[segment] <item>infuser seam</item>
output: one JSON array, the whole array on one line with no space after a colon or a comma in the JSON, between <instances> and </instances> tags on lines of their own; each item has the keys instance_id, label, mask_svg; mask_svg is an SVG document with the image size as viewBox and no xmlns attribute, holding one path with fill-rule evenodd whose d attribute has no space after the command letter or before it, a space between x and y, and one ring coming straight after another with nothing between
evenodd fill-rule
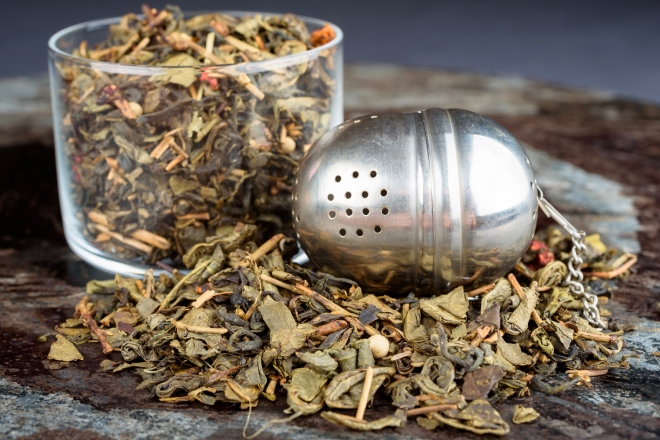
<instances>
[{"instance_id":1,"label":"infuser seam","mask_svg":"<svg viewBox=\"0 0 660 440\"><path fill-rule=\"evenodd\" d=\"M418 159L426 161L424 162L418 162L418 173L416 177L417 183L417 191L422 195L421 202L418 206L417 216L422 215L417 220L423 223L418 229L416 237L418 250L415 254L416 262L415 287L419 288L420 273L421 267L426 249L425 237L426 233L423 226L424 218L427 208L424 204L425 182L425 168L427 169L430 177L430 181L433 182L433 170L431 166L431 160L430 143L428 137L428 132L424 113L413 114L415 121L420 121L423 138L418 142L417 151ZM430 185L429 197L430 199L430 207L428 215L433 220L430 229L430 242L433 248L435 244L435 230L433 222L435 201L434 196L433 185ZM435 252L432 252L430 256L432 260L431 268L435 273Z\"/></svg>"},{"instance_id":2,"label":"infuser seam","mask_svg":"<svg viewBox=\"0 0 660 440\"><path fill-rule=\"evenodd\" d=\"M452 264L455 268L458 278L465 278L463 271L464 266L463 261L464 256L462 251L463 247L464 230L463 225L463 194L462 179L460 165L458 157L458 144L453 120L449 111L444 109L450 128L450 132L446 134L445 150L445 154L448 164L447 171L448 187L452 193L450 200L449 211L451 216L452 228L451 239L452 251L458 251L457 257L452 258Z\"/></svg>"}]
</instances>

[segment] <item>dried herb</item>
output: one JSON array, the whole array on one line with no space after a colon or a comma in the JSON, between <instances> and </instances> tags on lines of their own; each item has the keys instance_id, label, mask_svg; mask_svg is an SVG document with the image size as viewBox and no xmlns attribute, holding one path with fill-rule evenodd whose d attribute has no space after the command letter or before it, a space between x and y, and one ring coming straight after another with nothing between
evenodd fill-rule
<instances>
[{"instance_id":1,"label":"dried herb","mask_svg":"<svg viewBox=\"0 0 660 440\"><path fill-rule=\"evenodd\" d=\"M521 405L517 405L514 412L512 420L514 424L530 423L537 419L541 415L537 411L530 407L524 407Z\"/></svg>"},{"instance_id":2,"label":"dried herb","mask_svg":"<svg viewBox=\"0 0 660 440\"><path fill-rule=\"evenodd\" d=\"M147 389L161 401L171 403L196 401L209 405L220 401L233 403L246 410L256 406L261 395L271 400L281 399L283 389L292 415L269 423L287 423L297 417L319 413L326 420L358 431L404 426L410 416L428 430L449 426L479 434L505 435L511 429L495 408L509 397L523 397L535 392L555 394L574 386L586 386L613 368L627 368L620 331L601 331L590 326L577 307L567 307L574 299L566 289L557 285L556 273L562 274L562 252L571 242L552 233L553 243L542 241L549 231L536 234L550 263L536 268L520 267L517 276L502 278L488 288L474 290L472 302L461 286L447 295L420 299L410 295L405 301L365 294L349 280L333 279L312 269L286 264L281 251L290 240L280 234L258 245L254 226L240 223L207 243L194 246L183 257L193 270L185 276L177 272L155 278L148 272L142 281L118 277L109 281L94 281L87 284L87 295L76 308L77 316L56 327L58 339L51 350L66 345L69 355L53 357L64 362L46 366L59 369L75 357L69 354L75 344L103 338L111 351L120 352L123 362L104 361L101 366L107 372L131 370L143 380L137 389ZM379 418L370 417L369 405L376 395L389 396L393 406L391 413ZM532 408L517 408L513 423L529 423L539 416ZM611 295L610 286L592 277L588 286L603 295ZM602 265L602 256L596 255L585 263ZM334 410L357 410L355 416Z\"/></svg>"},{"instance_id":3,"label":"dried herb","mask_svg":"<svg viewBox=\"0 0 660 440\"><path fill-rule=\"evenodd\" d=\"M180 258L199 243L210 245L239 222L260 225L260 232L279 228L290 219L290 203L294 169L310 144L330 127L332 101L336 91L334 47L292 62L250 69L248 62L270 60L311 50L336 38L330 25L310 34L304 22L292 14L241 16L213 13L186 18L177 6L167 6L159 11L144 5L143 18L127 13L118 24L110 25L108 38L96 44L83 40L71 53L79 59L57 58L54 72L60 92L56 104L62 117L60 141L66 145L63 159L71 171L67 187L83 234L90 243L117 258L150 265L163 260L174 266L195 265ZM92 63L117 63L116 68ZM155 70L134 70L142 66Z\"/></svg>"},{"instance_id":4,"label":"dried herb","mask_svg":"<svg viewBox=\"0 0 660 440\"><path fill-rule=\"evenodd\" d=\"M80 360L84 359L82 355L78 350L75 345L62 335L59 334L55 336L57 340L52 344L48 355L48 359L58 361L67 362Z\"/></svg>"}]
</instances>

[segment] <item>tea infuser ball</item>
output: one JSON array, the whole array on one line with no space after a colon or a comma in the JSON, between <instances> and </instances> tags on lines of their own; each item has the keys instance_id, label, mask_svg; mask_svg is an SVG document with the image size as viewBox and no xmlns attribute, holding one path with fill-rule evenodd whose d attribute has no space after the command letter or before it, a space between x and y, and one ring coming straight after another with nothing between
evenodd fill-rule
<instances>
[{"instance_id":1,"label":"tea infuser ball","mask_svg":"<svg viewBox=\"0 0 660 440\"><path fill-rule=\"evenodd\" d=\"M418 113L370 115L350 120L330 130L314 144L300 164L293 187L293 222L299 242L311 260L324 272L356 281L367 291L377 293L425 294L445 292L457 286L489 282L509 272L526 251L533 237L537 218L537 190L533 171L527 155L516 139L505 129L487 117L461 109L430 109Z\"/></svg>"}]
</instances>

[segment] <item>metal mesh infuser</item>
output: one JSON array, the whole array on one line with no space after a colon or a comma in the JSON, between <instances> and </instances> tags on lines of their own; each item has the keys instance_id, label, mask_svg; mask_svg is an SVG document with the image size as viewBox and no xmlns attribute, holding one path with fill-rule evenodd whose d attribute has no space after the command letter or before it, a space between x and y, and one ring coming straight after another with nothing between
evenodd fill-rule
<instances>
[{"instance_id":1,"label":"metal mesh infuser","mask_svg":"<svg viewBox=\"0 0 660 440\"><path fill-rule=\"evenodd\" d=\"M348 121L331 130L316 142L301 163L293 189L293 219L299 241L311 260L324 271L356 280L370 292L417 293L443 292L457 285L494 279L510 271L527 249L532 239L537 218L537 191L532 168L524 150L511 134L492 120L469 111L456 109L431 109L416 113L365 116Z\"/></svg>"}]
</instances>

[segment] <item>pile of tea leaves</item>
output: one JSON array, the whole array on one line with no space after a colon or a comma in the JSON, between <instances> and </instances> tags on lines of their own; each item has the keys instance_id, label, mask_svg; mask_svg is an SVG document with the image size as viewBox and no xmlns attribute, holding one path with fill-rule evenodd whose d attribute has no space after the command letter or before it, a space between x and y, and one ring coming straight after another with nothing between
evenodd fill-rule
<instances>
[{"instance_id":1,"label":"pile of tea leaves","mask_svg":"<svg viewBox=\"0 0 660 440\"><path fill-rule=\"evenodd\" d=\"M106 372L133 371L142 379L137 388L164 402L232 402L247 410L256 407L262 397L273 401L285 398L277 389L284 388L291 418L318 413L327 420L359 431L404 426L411 416L426 429L449 426L479 434L505 435L511 428L494 407L510 397L524 397L536 392L555 394L574 386L590 387L591 378L617 368L629 368L623 354L623 330L602 306L599 311L610 327L605 331L592 327L581 315L583 304L561 285L566 275L571 240L557 229L541 230L513 274L467 292L461 286L444 295L419 298L412 294L403 299L366 293L354 282L286 263L297 248L294 240L278 235L257 246L254 225L240 224L206 242L194 246L182 259L191 272L154 277L150 271L142 280L121 278L87 283L87 294L76 307L74 317L56 327L57 341L52 344L47 366L59 369L82 357L75 345L97 342L104 353L121 352L121 361L105 360L100 365ZM599 295L603 305L611 294L611 279L625 275L636 257L608 250L596 235L588 237L584 271L590 289ZM367 407L376 394L391 398L392 414L374 420ZM519 406L513 416L513 423L531 422L540 415L532 408Z\"/></svg>"},{"instance_id":2,"label":"pile of tea leaves","mask_svg":"<svg viewBox=\"0 0 660 440\"><path fill-rule=\"evenodd\" d=\"M330 127L332 103L337 92L335 48L323 49L303 58L290 57L325 45L337 36L329 24L310 33L305 22L292 14L234 16L217 12L188 17L176 6L168 6L159 11L144 4L141 16L127 13L120 22L109 26L107 39L96 44L84 40L71 53L77 58L63 57L56 62L58 98L54 103L61 118L61 136L70 176L66 183L85 238L94 246L117 259L152 265L163 260L182 268L181 259L195 244L222 233L218 230L240 221L260 225L268 236L290 220L290 199L294 172L308 147Z\"/></svg>"}]
</instances>

